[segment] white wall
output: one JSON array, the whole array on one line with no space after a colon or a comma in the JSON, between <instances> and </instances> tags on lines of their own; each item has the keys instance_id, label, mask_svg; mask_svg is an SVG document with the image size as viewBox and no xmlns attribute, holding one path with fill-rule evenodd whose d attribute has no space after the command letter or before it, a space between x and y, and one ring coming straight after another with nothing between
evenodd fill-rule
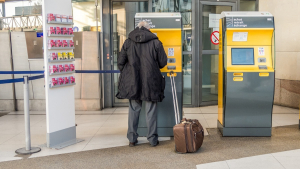
<instances>
[{"instance_id":1,"label":"white wall","mask_svg":"<svg viewBox=\"0 0 300 169\"><path fill-rule=\"evenodd\" d=\"M275 103L279 105L287 106L297 108L299 107L300 95L300 50L299 46L300 36L300 32L298 31L300 23L300 0L259 0L259 11L267 11L273 14L275 19L275 32L276 42L275 40L276 48L276 62L275 72L276 84L275 89Z\"/></svg>"}]
</instances>

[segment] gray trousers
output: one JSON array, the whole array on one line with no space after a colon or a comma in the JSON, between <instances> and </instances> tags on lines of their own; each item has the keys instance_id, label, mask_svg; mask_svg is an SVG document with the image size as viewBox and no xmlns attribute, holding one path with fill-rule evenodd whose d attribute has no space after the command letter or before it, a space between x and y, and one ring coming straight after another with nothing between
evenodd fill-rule
<instances>
[{"instance_id":1,"label":"gray trousers","mask_svg":"<svg viewBox=\"0 0 300 169\"><path fill-rule=\"evenodd\" d=\"M128 124L128 128L127 137L129 140L129 142L134 142L137 140L138 136L137 130L138 128L139 116L142 106L142 101L140 100L129 100L129 107ZM157 111L156 113L157 102L144 101L145 103L146 122L148 127L147 140L153 145L157 144L158 137L157 130Z\"/></svg>"}]
</instances>

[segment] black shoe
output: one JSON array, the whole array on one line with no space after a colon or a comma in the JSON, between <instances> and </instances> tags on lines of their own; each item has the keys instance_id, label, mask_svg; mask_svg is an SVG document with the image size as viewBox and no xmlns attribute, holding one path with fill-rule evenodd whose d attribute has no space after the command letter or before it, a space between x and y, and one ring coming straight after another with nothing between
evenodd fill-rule
<instances>
[{"instance_id":1,"label":"black shoe","mask_svg":"<svg viewBox=\"0 0 300 169\"><path fill-rule=\"evenodd\" d=\"M129 142L129 147L134 147L138 142L138 140L134 141L136 142Z\"/></svg>"},{"instance_id":2,"label":"black shoe","mask_svg":"<svg viewBox=\"0 0 300 169\"><path fill-rule=\"evenodd\" d=\"M159 143L158 139L157 142L157 143L153 145L151 144L152 147L154 147L158 145Z\"/></svg>"}]
</instances>

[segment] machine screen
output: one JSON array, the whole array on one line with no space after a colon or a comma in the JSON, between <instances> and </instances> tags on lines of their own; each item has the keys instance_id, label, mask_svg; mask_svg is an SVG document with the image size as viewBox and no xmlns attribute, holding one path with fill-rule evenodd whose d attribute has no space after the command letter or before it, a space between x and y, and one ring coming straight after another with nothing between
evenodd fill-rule
<instances>
[{"instance_id":1,"label":"machine screen","mask_svg":"<svg viewBox=\"0 0 300 169\"><path fill-rule=\"evenodd\" d=\"M231 49L232 61L232 65L254 65L254 49L252 48L233 48Z\"/></svg>"}]
</instances>

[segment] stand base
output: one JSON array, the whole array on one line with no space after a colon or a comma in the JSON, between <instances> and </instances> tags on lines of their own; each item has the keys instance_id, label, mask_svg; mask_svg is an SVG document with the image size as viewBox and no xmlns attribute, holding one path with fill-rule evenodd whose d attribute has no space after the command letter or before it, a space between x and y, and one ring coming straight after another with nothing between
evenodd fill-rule
<instances>
[{"instance_id":1,"label":"stand base","mask_svg":"<svg viewBox=\"0 0 300 169\"><path fill-rule=\"evenodd\" d=\"M218 129L219 129L223 137L271 137L272 129L271 127L225 127L217 120L218 125Z\"/></svg>"},{"instance_id":2,"label":"stand base","mask_svg":"<svg viewBox=\"0 0 300 169\"><path fill-rule=\"evenodd\" d=\"M41 151L41 148L37 147L31 147L31 150L26 150L26 148L21 148L16 150L15 153L22 155L26 155L36 153Z\"/></svg>"}]
</instances>

